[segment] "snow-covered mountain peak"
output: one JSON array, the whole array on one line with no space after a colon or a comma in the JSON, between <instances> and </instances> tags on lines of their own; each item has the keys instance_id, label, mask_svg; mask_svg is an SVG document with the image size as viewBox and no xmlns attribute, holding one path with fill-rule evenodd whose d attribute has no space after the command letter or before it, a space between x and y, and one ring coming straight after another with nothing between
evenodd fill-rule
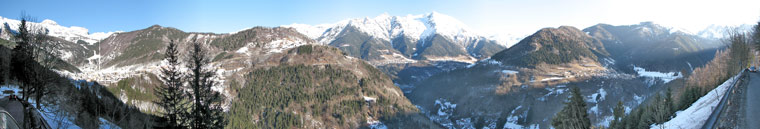
<instances>
[{"instance_id":1,"label":"snow-covered mountain peak","mask_svg":"<svg viewBox=\"0 0 760 129\"><path fill-rule=\"evenodd\" d=\"M90 34L88 29L82 27L74 26L67 27L59 25L54 20L46 19L39 23L30 22L31 25L37 25L42 27L46 29L49 36L58 37L68 41L75 42L75 44L78 40L82 40L90 44L93 44L113 34L113 32L101 32ZM18 27L22 21L19 20L6 18L4 17L0 17L0 24L7 24L8 29L15 31L17 31ZM6 27L5 25L1 27Z\"/></svg>"},{"instance_id":2,"label":"snow-covered mountain peak","mask_svg":"<svg viewBox=\"0 0 760 129\"><path fill-rule=\"evenodd\" d=\"M436 33L426 33L428 34L423 36L430 36L433 34L440 34L449 38L457 40L464 38L479 37L477 33L470 31L471 29L465 24L453 17L436 12L433 12L427 15L427 23L431 26L427 29L434 29L431 31Z\"/></svg>"},{"instance_id":3,"label":"snow-covered mountain peak","mask_svg":"<svg viewBox=\"0 0 760 129\"><path fill-rule=\"evenodd\" d=\"M753 25L748 24L734 25L733 26L729 25L719 25L713 24L708 26L696 33L696 35L699 35L700 37L712 39L720 39L725 37L727 33L728 32L734 30L734 29L740 31L750 31Z\"/></svg>"},{"instance_id":4,"label":"snow-covered mountain peak","mask_svg":"<svg viewBox=\"0 0 760 129\"><path fill-rule=\"evenodd\" d=\"M495 40L497 43L505 45L505 47L509 48L510 47L516 44L525 37L527 37L527 35L520 36L512 34L506 33L497 33L499 34L494 34L488 37L488 39Z\"/></svg>"},{"instance_id":5,"label":"snow-covered mountain peak","mask_svg":"<svg viewBox=\"0 0 760 129\"><path fill-rule=\"evenodd\" d=\"M381 14L375 17L367 17L343 20L334 24L310 25L300 24L282 25L285 27L292 27L310 37L324 44L328 43L333 40L335 36L338 36L340 32L347 27L353 27L376 38L382 39L388 41L400 36L405 36L416 41L437 34L456 41L464 41L476 39L483 39L487 38L471 30L467 25L453 17L436 12L430 12L432 13L415 15L410 14L405 16L392 16L386 13ZM507 44L500 44L505 46Z\"/></svg>"},{"instance_id":6,"label":"snow-covered mountain peak","mask_svg":"<svg viewBox=\"0 0 760 129\"><path fill-rule=\"evenodd\" d=\"M306 24L301 24L293 23L295 24L285 25L282 27L290 27L295 29L299 32L307 36L312 39L316 39L320 37L324 32L327 29L333 25L331 24L326 24L318 25L314 26Z\"/></svg>"},{"instance_id":7,"label":"snow-covered mountain peak","mask_svg":"<svg viewBox=\"0 0 760 129\"><path fill-rule=\"evenodd\" d=\"M49 19L46 19L42 21L41 24L50 25L58 25L57 22L54 21Z\"/></svg>"}]
</instances>

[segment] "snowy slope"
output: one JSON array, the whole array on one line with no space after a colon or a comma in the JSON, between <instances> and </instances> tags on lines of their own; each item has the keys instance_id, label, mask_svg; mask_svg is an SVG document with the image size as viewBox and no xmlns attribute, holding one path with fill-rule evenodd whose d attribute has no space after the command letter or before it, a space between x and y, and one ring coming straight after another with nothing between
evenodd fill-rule
<instances>
[{"instance_id":1,"label":"snowy slope","mask_svg":"<svg viewBox=\"0 0 760 129\"><path fill-rule=\"evenodd\" d=\"M678 72L670 72L664 73L666 72L651 71L647 71L646 69L639 67L633 66L634 71L636 71L639 77L645 77L653 79L660 79L665 83L667 83L675 79L684 77L683 76L682 73Z\"/></svg>"},{"instance_id":2,"label":"snowy slope","mask_svg":"<svg viewBox=\"0 0 760 129\"><path fill-rule=\"evenodd\" d=\"M718 104L723 96L734 81L740 77L738 75L731 78L708 93L695 102L688 108L682 111L678 111L675 118L674 118L669 121L659 125L652 125L651 128L653 129L666 128L670 128L693 129L700 128L709 117L713 111L713 110Z\"/></svg>"},{"instance_id":3,"label":"snowy slope","mask_svg":"<svg viewBox=\"0 0 760 129\"><path fill-rule=\"evenodd\" d=\"M109 36L115 32L105 32L89 33L89 30L85 28L76 26L67 27L59 25L54 20L46 19L39 23L32 22L31 25L38 25L44 28L48 31L48 35L61 38L75 43L79 40L82 40L90 44L93 44ZM8 29L13 30L11 31L17 32L19 26L21 22L20 20L6 18L4 17L0 17L0 23L2 23L2 28L9 27Z\"/></svg>"}]
</instances>

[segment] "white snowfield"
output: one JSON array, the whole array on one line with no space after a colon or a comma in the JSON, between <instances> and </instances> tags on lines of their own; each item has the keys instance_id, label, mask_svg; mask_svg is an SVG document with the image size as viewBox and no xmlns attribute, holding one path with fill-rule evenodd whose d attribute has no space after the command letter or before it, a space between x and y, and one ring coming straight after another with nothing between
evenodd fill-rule
<instances>
[{"instance_id":1,"label":"white snowfield","mask_svg":"<svg viewBox=\"0 0 760 129\"><path fill-rule=\"evenodd\" d=\"M683 77L682 73L678 72L667 72L667 73L655 71L647 71L646 69L639 67L634 66L634 72L635 70L638 74L638 76L643 77L656 78L660 79L665 83L667 83L675 79Z\"/></svg>"},{"instance_id":2,"label":"white snowfield","mask_svg":"<svg viewBox=\"0 0 760 129\"><path fill-rule=\"evenodd\" d=\"M650 129L657 129L664 128L671 129L669 128L684 129L692 129L701 128L704 124L713 111L714 108L719 104L720 100L726 92L731 85L738 79L739 75L737 75L729 79L722 84L717 87L704 96L699 99L690 106L685 110L676 112L676 117L662 124L658 125L652 125Z\"/></svg>"},{"instance_id":3,"label":"white snowfield","mask_svg":"<svg viewBox=\"0 0 760 129\"><path fill-rule=\"evenodd\" d=\"M70 41L75 43L79 40L83 40L91 45L97 42L110 36L113 32L103 32L89 33L89 30L85 28L76 26L67 27L59 25L54 20L46 19L39 23L29 22L33 25L37 25L44 28L48 31L48 35L61 38L65 40ZM17 32L18 28L21 22L20 20L6 18L4 17L0 17L0 28L8 27L8 29ZM5 26L6 23L9 26Z\"/></svg>"}]
</instances>

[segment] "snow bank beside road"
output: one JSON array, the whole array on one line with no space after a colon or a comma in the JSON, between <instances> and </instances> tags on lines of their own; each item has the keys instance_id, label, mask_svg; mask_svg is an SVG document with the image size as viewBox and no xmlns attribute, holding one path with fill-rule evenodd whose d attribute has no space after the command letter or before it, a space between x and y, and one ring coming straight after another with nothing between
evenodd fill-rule
<instances>
[{"instance_id":1,"label":"snow bank beside road","mask_svg":"<svg viewBox=\"0 0 760 129\"><path fill-rule=\"evenodd\" d=\"M676 117L662 124L658 125L652 125L651 128L653 129L668 128L693 129L700 128L710 116L714 108L719 104L721 99L728 89L739 77L739 75L736 75L725 82L702 97L685 110L677 112Z\"/></svg>"}]
</instances>

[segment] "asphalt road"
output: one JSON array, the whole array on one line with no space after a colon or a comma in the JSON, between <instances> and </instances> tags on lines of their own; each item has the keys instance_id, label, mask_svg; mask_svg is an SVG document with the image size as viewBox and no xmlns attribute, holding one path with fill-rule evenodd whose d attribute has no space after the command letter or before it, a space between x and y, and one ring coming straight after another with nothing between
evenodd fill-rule
<instances>
[{"instance_id":1,"label":"asphalt road","mask_svg":"<svg viewBox=\"0 0 760 129\"><path fill-rule=\"evenodd\" d=\"M758 122L758 119L760 119L760 73L749 73L750 75L750 81L748 85L747 84L746 101L746 109L745 122L748 128L749 129L760 129L760 122Z\"/></svg>"},{"instance_id":2,"label":"asphalt road","mask_svg":"<svg viewBox=\"0 0 760 129\"><path fill-rule=\"evenodd\" d=\"M24 107L21 102L17 101L12 101L8 103L9 104L5 107L8 112L9 113L15 118L18 123L23 123L24 117Z\"/></svg>"},{"instance_id":3,"label":"asphalt road","mask_svg":"<svg viewBox=\"0 0 760 129\"><path fill-rule=\"evenodd\" d=\"M8 101L10 100L6 97L4 97L0 99L0 106L4 106L2 107L20 124L22 124L24 119L24 108L23 104L19 101Z\"/></svg>"}]
</instances>

